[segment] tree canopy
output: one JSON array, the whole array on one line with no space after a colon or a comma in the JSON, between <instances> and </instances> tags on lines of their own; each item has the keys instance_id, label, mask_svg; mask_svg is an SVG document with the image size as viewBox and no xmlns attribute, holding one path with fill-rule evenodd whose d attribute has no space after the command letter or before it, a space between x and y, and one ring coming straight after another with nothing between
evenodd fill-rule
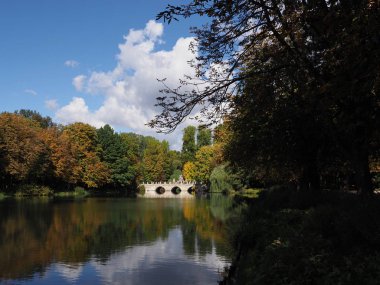
<instances>
[{"instance_id":1,"label":"tree canopy","mask_svg":"<svg viewBox=\"0 0 380 285\"><path fill-rule=\"evenodd\" d=\"M379 145L378 127L380 123L379 99L380 73L380 23L379 2L367 0L349 1L288 1L284 0L236 1L218 1L203 0L188 2L178 6L170 5L157 17L169 22L180 17L186 18L196 15L209 17L210 23L193 30L196 37L191 47L198 56L192 64L196 71L196 78L186 77L180 81L181 87L165 86L157 103L163 111L149 124L163 132L170 132L187 116L200 105L202 115L201 120L212 124L222 118L230 122L233 139L230 150L234 147L237 152L230 151L230 159L239 165L247 166L254 159L267 169L266 173L274 173L281 169L287 181L294 181L303 189L319 190L321 176L325 171L331 174L333 169L338 176L353 176L356 186L362 194L367 195L373 191L370 175L369 162L375 151L373 145Z\"/></svg>"}]
</instances>

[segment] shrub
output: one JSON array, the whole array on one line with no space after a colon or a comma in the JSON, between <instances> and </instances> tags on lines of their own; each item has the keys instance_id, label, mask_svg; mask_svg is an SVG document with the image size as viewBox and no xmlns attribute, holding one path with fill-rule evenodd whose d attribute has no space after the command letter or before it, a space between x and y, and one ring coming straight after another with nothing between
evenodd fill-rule
<instances>
[{"instance_id":1,"label":"shrub","mask_svg":"<svg viewBox=\"0 0 380 285\"><path fill-rule=\"evenodd\" d=\"M25 184L19 186L16 191L15 194L16 197L29 196L49 196L53 194L53 190L47 186L42 186L31 184Z\"/></svg>"},{"instance_id":2,"label":"shrub","mask_svg":"<svg viewBox=\"0 0 380 285\"><path fill-rule=\"evenodd\" d=\"M83 187L77 186L74 189L74 195L77 196L84 196L88 195L88 193Z\"/></svg>"},{"instance_id":3,"label":"shrub","mask_svg":"<svg viewBox=\"0 0 380 285\"><path fill-rule=\"evenodd\" d=\"M138 185L137 192L138 194L143 195L145 194L146 190L144 185L140 185L139 187Z\"/></svg>"}]
</instances>

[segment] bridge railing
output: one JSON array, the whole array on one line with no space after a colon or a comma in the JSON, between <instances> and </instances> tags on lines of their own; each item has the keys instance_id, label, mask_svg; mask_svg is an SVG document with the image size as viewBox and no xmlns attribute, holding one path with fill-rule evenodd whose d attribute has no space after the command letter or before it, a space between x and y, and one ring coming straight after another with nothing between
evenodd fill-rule
<instances>
[{"instance_id":1,"label":"bridge railing","mask_svg":"<svg viewBox=\"0 0 380 285\"><path fill-rule=\"evenodd\" d=\"M145 182L141 183L144 185L170 185L177 184L194 185L197 183L194 181L187 181L183 180L185 181L172 181L156 182Z\"/></svg>"}]
</instances>

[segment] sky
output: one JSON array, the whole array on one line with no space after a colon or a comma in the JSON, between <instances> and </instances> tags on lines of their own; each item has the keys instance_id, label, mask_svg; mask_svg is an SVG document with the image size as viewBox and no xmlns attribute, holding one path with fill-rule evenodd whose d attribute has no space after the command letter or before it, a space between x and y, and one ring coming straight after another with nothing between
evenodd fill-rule
<instances>
[{"instance_id":1,"label":"sky","mask_svg":"<svg viewBox=\"0 0 380 285\"><path fill-rule=\"evenodd\" d=\"M19 109L31 109L51 118L58 123L67 124L79 121L98 127L109 123L117 132L133 132L168 140L173 148L181 149L182 129L187 125L197 123L187 121L170 135L159 135L145 125L160 110L153 106L162 86L156 79L167 78L166 84L176 87L184 74L193 76L194 72L187 63L196 56L188 50L188 46L192 39L188 28L201 25L200 19L189 19L169 24L154 20L157 14L165 8L167 4L177 4L184 1L158 0L143 0L137 1L111 0L0 0L0 111L12 112Z\"/></svg>"}]
</instances>

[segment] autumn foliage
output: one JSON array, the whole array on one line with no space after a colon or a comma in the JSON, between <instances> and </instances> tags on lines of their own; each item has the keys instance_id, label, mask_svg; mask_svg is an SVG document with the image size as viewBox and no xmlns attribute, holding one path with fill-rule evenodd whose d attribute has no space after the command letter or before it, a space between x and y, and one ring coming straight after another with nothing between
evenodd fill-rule
<instances>
[{"instance_id":1,"label":"autumn foliage","mask_svg":"<svg viewBox=\"0 0 380 285\"><path fill-rule=\"evenodd\" d=\"M55 191L72 190L76 185L89 189L107 189L125 192L129 189L134 189L139 182L150 180L168 180L175 170L181 169L181 164L172 163L180 160L178 152L170 150L168 142L162 142L152 137L147 137L130 133L116 133L111 127L107 125L99 129L84 123L75 123L65 126L55 125L49 117L45 118L33 111L24 110L14 113L0 113L0 178L1 192L13 192L22 189L22 185L41 185L51 186Z\"/></svg>"}]
</instances>

